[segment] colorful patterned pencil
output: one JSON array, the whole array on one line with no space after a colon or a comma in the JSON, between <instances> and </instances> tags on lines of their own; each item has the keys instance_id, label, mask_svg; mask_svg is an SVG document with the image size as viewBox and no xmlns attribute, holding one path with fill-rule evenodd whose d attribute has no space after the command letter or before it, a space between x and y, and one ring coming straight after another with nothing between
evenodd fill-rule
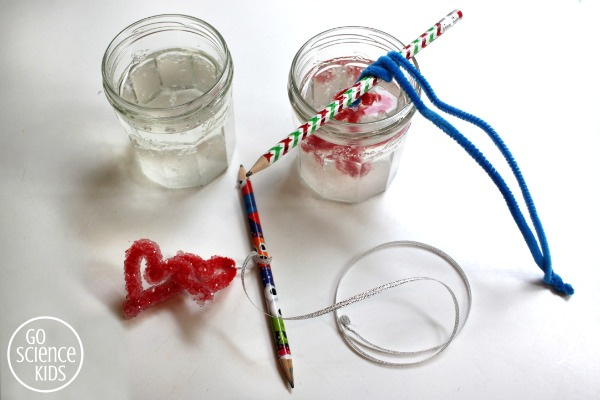
<instances>
[{"instance_id":1,"label":"colorful patterned pencil","mask_svg":"<svg viewBox=\"0 0 600 400\"><path fill-rule=\"evenodd\" d=\"M258 254L259 259L258 263L264 291L265 300L270 314L278 317L269 317L273 332L274 341L280 366L291 387L294 388L292 358L281 310L278 304L278 298L270 264L270 259L265 242L251 182L246 176L246 170L240 165L239 178L239 184L241 191L245 210L247 214L250 232L254 249Z\"/></svg>"},{"instance_id":2,"label":"colorful patterned pencil","mask_svg":"<svg viewBox=\"0 0 600 400\"><path fill-rule=\"evenodd\" d=\"M287 153L292 148L296 147L300 141L313 133L336 116L339 112L348 107L378 83L378 79L371 76L366 76L334 98L332 102L319 112L312 118L300 126L259 158L246 175L250 176L266 168L274 163ZM399 52L407 59L411 58L428 45L440 36L462 18L462 12L455 9Z\"/></svg>"}]
</instances>

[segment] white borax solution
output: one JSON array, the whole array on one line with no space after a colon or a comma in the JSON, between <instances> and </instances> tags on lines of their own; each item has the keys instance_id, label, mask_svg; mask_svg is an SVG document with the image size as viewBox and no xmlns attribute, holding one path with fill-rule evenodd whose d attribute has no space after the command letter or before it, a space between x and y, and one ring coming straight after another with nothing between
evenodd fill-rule
<instances>
[{"instance_id":1,"label":"white borax solution","mask_svg":"<svg viewBox=\"0 0 600 400\"><path fill-rule=\"evenodd\" d=\"M320 130L301 143L299 156L300 173L304 181L320 195L329 199L345 202L359 202L385 191L395 174L404 142L404 135L410 124L405 124L397 132L393 132L383 141L368 144L354 143L349 144L328 142L326 135L319 135ZM303 81L301 91L303 98L317 110L324 109L340 91L353 85L362 71L372 61L356 58L337 58L321 64L307 75ZM382 120L402 110L409 101L405 93L394 83L381 82L363 96L364 101L357 107L342 111L336 118L340 121L359 124ZM352 131L351 125L347 130Z\"/></svg>"},{"instance_id":2,"label":"white borax solution","mask_svg":"<svg viewBox=\"0 0 600 400\"><path fill-rule=\"evenodd\" d=\"M153 181L170 188L181 188L206 185L222 173L226 169L233 150L235 138L231 92L221 93L217 100L199 108L196 102L202 102L201 97L213 88L221 75L221 68L216 61L203 52L185 49L171 49L136 57L121 79L120 95L128 101L163 116L180 115L162 123L158 118L156 123L125 124L142 172Z\"/></svg>"}]
</instances>

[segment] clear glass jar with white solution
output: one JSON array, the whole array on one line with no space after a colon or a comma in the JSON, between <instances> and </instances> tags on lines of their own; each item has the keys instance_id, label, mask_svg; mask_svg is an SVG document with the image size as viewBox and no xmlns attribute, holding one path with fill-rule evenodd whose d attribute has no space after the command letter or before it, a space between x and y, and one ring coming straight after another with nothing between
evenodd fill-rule
<instances>
[{"instance_id":1,"label":"clear glass jar with white solution","mask_svg":"<svg viewBox=\"0 0 600 400\"><path fill-rule=\"evenodd\" d=\"M397 170L399 157L404 146L406 134L416 109L411 101L395 82L389 83L383 81L365 94L359 106L340 113L332 120L301 142L299 152L299 173L303 181L324 199L353 203L362 201L385 191L394 177ZM288 94L297 124L304 123L331 102L340 91L353 85L364 68L391 50L400 51L405 47L400 41L386 33L366 27L339 27L318 34L303 45L297 53L292 63L288 81ZM411 83L420 95L420 87L410 78ZM418 68L416 60L412 58L413 65Z\"/></svg>"},{"instance_id":2,"label":"clear glass jar with white solution","mask_svg":"<svg viewBox=\"0 0 600 400\"><path fill-rule=\"evenodd\" d=\"M127 133L134 150L136 160L145 176L164 187L179 188L205 186L225 171L232 156L235 143L235 133L232 94L233 62L225 41L217 30L204 21L184 15L158 15L141 20L127 27L115 37L106 50L102 63L103 84L105 93Z\"/></svg>"}]
</instances>

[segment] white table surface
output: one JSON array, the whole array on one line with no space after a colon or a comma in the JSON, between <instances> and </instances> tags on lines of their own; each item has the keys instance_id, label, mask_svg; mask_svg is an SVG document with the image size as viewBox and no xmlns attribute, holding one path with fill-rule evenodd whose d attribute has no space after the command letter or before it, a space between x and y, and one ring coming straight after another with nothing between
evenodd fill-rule
<instances>
[{"instance_id":1,"label":"white table surface","mask_svg":"<svg viewBox=\"0 0 600 400\"><path fill-rule=\"evenodd\" d=\"M600 399L600 264L596 250L600 241L599 82L596 49L598 5L591 1L527 2L309 2L181 1L155 1L7 1L0 3L0 34L3 56L0 65L0 237L1 399L118 399L269 398L554 399ZM512 150L530 187L550 243L554 268L577 292L568 300L541 286L542 273L535 264L497 189L479 167L447 136L418 115L414 119L397 176L387 192L355 206L322 201L298 180L293 154L253 179L284 315L297 315L330 305L337 277L350 258L373 246L391 240L416 240L436 246L452 256L464 268L473 290L473 309L464 330L441 356L421 366L400 369L380 367L358 357L341 341L332 316L286 324L294 357L296 388L289 391L276 366L268 325L244 296L239 277L202 311L186 294L126 322L118 309L124 298L123 254L135 239L150 238L158 243L167 257L182 249L207 257L218 253L242 263L250 248L235 183L239 163L250 165L256 157L294 128L286 90L288 68L297 49L310 37L330 27L363 24L389 32L407 43L454 8L462 9L465 18L418 57L422 71L442 98L491 122ZM204 19L219 29L230 47L235 63L234 93L237 143L230 169L203 190L166 191L141 181L131 170L128 141L104 95L100 75L100 61L107 44L121 29L140 18L161 13L184 13ZM86 355L80 375L65 389L51 394L34 393L19 384L8 369L6 351L11 334L27 319L45 315L66 320L80 334ZM502 162L479 130L457 124L497 164Z\"/></svg>"}]
</instances>

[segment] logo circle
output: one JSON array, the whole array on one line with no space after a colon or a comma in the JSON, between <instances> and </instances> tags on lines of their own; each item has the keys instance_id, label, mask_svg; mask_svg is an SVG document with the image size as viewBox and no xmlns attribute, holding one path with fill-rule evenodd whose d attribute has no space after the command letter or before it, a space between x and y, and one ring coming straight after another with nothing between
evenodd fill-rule
<instances>
[{"instance_id":1,"label":"logo circle","mask_svg":"<svg viewBox=\"0 0 600 400\"><path fill-rule=\"evenodd\" d=\"M41 316L30 319L19 326L13 334L9 342L7 352L7 358L10 370L17 381L30 390L42 393L56 392L69 385L76 378L80 371L83 363L84 351L81 339L73 327L66 322L58 318L49 316Z\"/></svg>"}]
</instances>

